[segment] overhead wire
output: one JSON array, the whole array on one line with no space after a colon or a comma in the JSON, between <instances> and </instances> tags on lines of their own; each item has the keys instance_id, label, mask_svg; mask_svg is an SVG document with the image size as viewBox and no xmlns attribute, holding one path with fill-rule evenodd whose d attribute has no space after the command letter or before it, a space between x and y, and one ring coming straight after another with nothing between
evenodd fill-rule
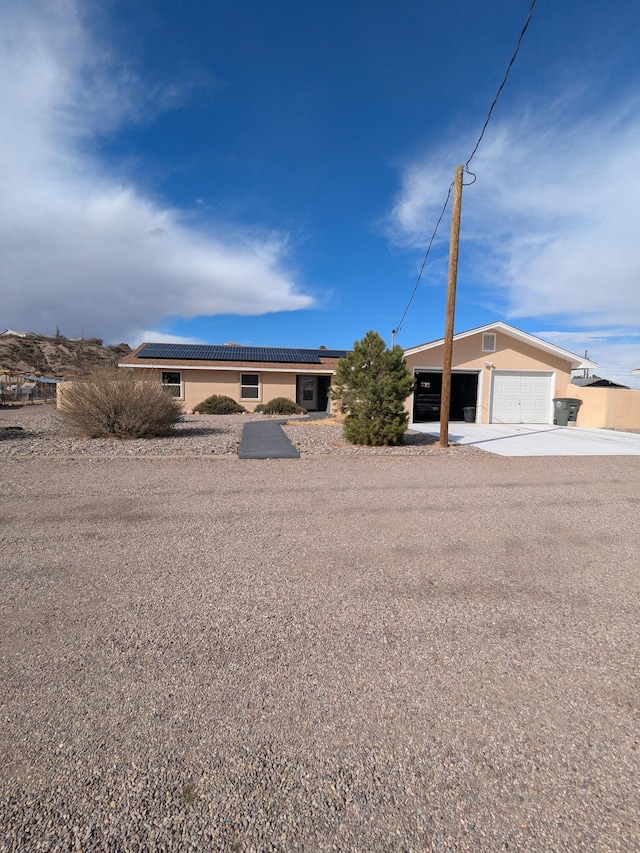
<instances>
[{"instance_id":1,"label":"overhead wire","mask_svg":"<svg viewBox=\"0 0 640 853\"><path fill-rule=\"evenodd\" d=\"M463 167L465 173L473 178L465 185L469 186L476 182L477 176L468 168L479 148L491 119L494 110L511 72L530 22L538 0L532 0L528 14L503 78L490 107L478 138L471 153ZM436 224L423 259L414 287L401 319L396 328L392 330L393 337L401 330L402 324L414 299L426 265L431 249L450 199L453 186L453 181L449 186L446 199Z\"/></svg>"},{"instance_id":2,"label":"overhead wire","mask_svg":"<svg viewBox=\"0 0 640 853\"><path fill-rule=\"evenodd\" d=\"M525 34L527 30L538 0L532 0L528 15L517 42L515 49L508 65L504 76L491 105L481 131L474 147L469 157L464 165L464 169L466 173L473 175L473 173L469 171L468 167L478 150L490 121L495 107L505 86L520 49ZM471 183L475 182L475 174L474 179Z\"/></svg>"},{"instance_id":3,"label":"overhead wire","mask_svg":"<svg viewBox=\"0 0 640 853\"><path fill-rule=\"evenodd\" d=\"M412 292L409 300L400 321L397 326L392 332L394 336L400 331L403 322L415 296L428 258L439 227L442 220L448 204L453 186L453 181L449 187L446 199L443 206L439 217L437 221L425 254Z\"/></svg>"}]
</instances>

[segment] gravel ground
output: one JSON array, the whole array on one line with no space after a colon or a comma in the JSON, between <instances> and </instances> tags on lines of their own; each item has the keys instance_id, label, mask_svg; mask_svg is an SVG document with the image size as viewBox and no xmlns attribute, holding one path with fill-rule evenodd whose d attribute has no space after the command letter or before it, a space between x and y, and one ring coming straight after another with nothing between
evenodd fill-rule
<instances>
[{"instance_id":1,"label":"gravel ground","mask_svg":"<svg viewBox=\"0 0 640 853\"><path fill-rule=\"evenodd\" d=\"M43 449L2 455L0 484L3 500L0 585L0 851L126 851L161 850L288 851L627 851L640 849L638 738L639 542L640 458L501 458L479 452L402 455L309 455L297 460L250 461L203 449L210 436L191 435L203 450L127 458L78 451L56 456Z\"/></svg>"},{"instance_id":2,"label":"gravel ground","mask_svg":"<svg viewBox=\"0 0 640 853\"><path fill-rule=\"evenodd\" d=\"M235 416L217 416L185 414L171 437L130 441L92 440L68 437L52 405L0 408L0 456L91 456L95 457L236 455L244 424L250 420L265 420L263 415L246 414ZM413 455L427 453L453 453L466 454L478 452L475 448L455 447L445 450L439 448L437 440L430 436L408 431L403 446L392 448L360 447L348 444L343 438L341 426L317 421L307 422L294 418L282 428L302 455L334 454L347 455Z\"/></svg>"},{"instance_id":3,"label":"gravel ground","mask_svg":"<svg viewBox=\"0 0 640 853\"><path fill-rule=\"evenodd\" d=\"M178 423L174 435L162 438L127 441L96 439L88 440L68 436L63 425L59 422L55 408L49 405L0 408L0 456L71 456L76 457L167 456L236 455L244 423L255 416L233 416L219 417L203 415L184 415L182 422Z\"/></svg>"}]
</instances>

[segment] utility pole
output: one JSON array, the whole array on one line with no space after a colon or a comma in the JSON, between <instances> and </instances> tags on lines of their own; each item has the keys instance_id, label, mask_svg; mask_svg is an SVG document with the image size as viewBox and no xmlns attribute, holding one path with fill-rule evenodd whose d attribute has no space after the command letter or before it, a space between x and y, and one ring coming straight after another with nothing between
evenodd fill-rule
<instances>
[{"instance_id":1,"label":"utility pole","mask_svg":"<svg viewBox=\"0 0 640 853\"><path fill-rule=\"evenodd\" d=\"M451 373L457 276L462 193L464 166L458 165L455 172L449 259L447 300L445 326L443 365L440 416L440 437L439 446L444 448L448 447L448 439L449 417L451 398Z\"/></svg>"}]
</instances>

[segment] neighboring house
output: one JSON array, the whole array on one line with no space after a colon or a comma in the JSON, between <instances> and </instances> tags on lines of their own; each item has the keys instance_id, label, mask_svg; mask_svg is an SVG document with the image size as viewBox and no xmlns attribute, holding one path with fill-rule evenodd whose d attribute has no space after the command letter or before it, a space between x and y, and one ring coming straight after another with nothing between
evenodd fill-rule
<instances>
[{"instance_id":1,"label":"neighboring house","mask_svg":"<svg viewBox=\"0 0 640 853\"><path fill-rule=\"evenodd\" d=\"M476 423L553 423L553 397L577 396L569 392L572 370L594 368L595 363L502 322L494 323L454 335L453 344L450 420L464 420L464 409L476 409L471 413ZM407 403L413 422L440 420L440 400L444 351L444 338L405 350L405 359L415 378L415 391Z\"/></svg>"},{"instance_id":2,"label":"neighboring house","mask_svg":"<svg viewBox=\"0 0 640 853\"><path fill-rule=\"evenodd\" d=\"M629 389L629 386L623 385L600 377L594 376L592 377L573 377L571 381L573 385L580 387L595 387L608 388Z\"/></svg>"},{"instance_id":3,"label":"neighboring house","mask_svg":"<svg viewBox=\"0 0 640 853\"><path fill-rule=\"evenodd\" d=\"M21 337L19 338L34 337L36 334L29 332L19 331L11 329L6 329L0 332L0 337Z\"/></svg>"},{"instance_id":4,"label":"neighboring house","mask_svg":"<svg viewBox=\"0 0 640 853\"><path fill-rule=\"evenodd\" d=\"M154 376L177 397L184 402L185 409L190 410L213 394L229 396L252 412L259 403L265 403L276 397L286 397L295 401L309 411L325 411L330 408L328 393L339 359L346 355L346 350L308 349L240 346L235 344L215 345L203 345L160 343L143 343L119 362L120 367L133 369L140 374Z\"/></svg>"}]
</instances>

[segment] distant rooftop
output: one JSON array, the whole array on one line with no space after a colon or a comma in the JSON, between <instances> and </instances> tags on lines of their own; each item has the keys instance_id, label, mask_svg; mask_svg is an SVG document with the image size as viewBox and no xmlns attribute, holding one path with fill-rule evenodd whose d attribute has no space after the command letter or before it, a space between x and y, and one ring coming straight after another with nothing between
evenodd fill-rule
<instances>
[{"instance_id":1,"label":"distant rooftop","mask_svg":"<svg viewBox=\"0 0 640 853\"><path fill-rule=\"evenodd\" d=\"M12 336L24 338L27 337L36 337L35 333L25 331L21 331L10 329L6 329L0 332L0 337L8 337Z\"/></svg>"},{"instance_id":2,"label":"distant rooftop","mask_svg":"<svg viewBox=\"0 0 640 853\"><path fill-rule=\"evenodd\" d=\"M610 380L595 376L597 377L572 377L571 383L580 387L607 387L623 389L628 389L629 386L614 382Z\"/></svg>"},{"instance_id":3,"label":"distant rooftop","mask_svg":"<svg viewBox=\"0 0 640 853\"><path fill-rule=\"evenodd\" d=\"M238 346L234 344L214 345L157 343L148 343L136 355L136 359L161 359L203 361L231 361L321 364L323 358L344 358L347 354L347 350L312 349Z\"/></svg>"}]
</instances>

